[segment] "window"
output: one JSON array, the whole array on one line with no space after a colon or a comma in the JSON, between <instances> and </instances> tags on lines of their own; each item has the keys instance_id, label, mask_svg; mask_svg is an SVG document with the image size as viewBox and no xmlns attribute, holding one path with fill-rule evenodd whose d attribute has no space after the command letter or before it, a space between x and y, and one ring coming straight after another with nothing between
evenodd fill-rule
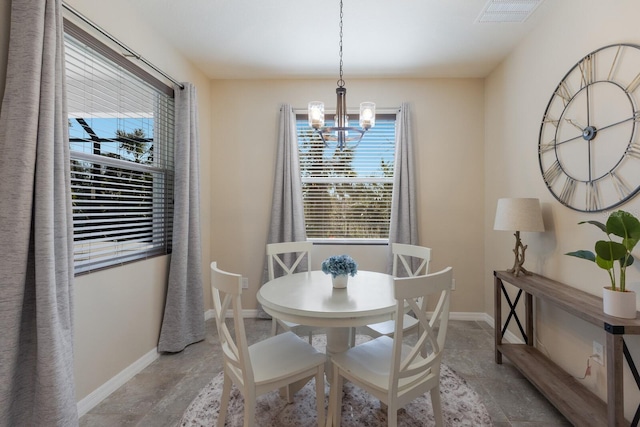
<instances>
[{"instance_id":1,"label":"window","mask_svg":"<svg viewBox=\"0 0 640 427\"><path fill-rule=\"evenodd\" d=\"M328 239L345 241L378 240L388 240L394 170L395 140L395 115L376 115L376 126L366 133L358 146L352 150L347 149L341 152L332 145L325 147L321 139L308 125L306 115L300 114L297 117L297 126L306 230L308 239Z\"/></svg>"},{"instance_id":2,"label":"window","mask_svg":"<svg viewBox=\"0 0 640 427\"><path fill-rule=\"evenodd\" d=\"M69 141L71 153L71 185L73 212L75 274L83 273L170 252L173 204L173 145L174 109L173 90L134 66L117 54L65 20L65 44L69 125Z\"/></svg>"}]
</instances>

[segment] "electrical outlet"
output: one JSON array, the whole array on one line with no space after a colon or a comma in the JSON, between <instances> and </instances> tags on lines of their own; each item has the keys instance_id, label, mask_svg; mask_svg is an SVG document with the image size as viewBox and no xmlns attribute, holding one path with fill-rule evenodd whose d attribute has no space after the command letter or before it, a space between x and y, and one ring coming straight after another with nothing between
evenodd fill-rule
<instances>
[{"instance_id":1,"label":"electrical outlet","mask_svg":"<svg viewBox=\"0 0 640 427\"><path fill-rule=\"evenodd\" d=\"M593 353L592 359L601 365L604 365L604 360L603 345L597 342L598 341L593 341Z\"/></svg>"},{"instance_id":2,"label":"electrical outlet","mask_svg":"<svg viewBox=\"0 0 640 427\"><path fill-rule=\"evenodd\" d=\"M242 287L243 289L247 289L249 288L249 284L248 279L247 277L242 277Z\"/></svg>"},{"instance_id":3,"label":"electrical outlet","mask_svg":"<svg viewBox=\"0 0 640 427\"><path fill-rule=\"evenodd\" d=\"M456 283L455 279L452 279L452 291L456 289Z\"/></svg>"}]
</instances>

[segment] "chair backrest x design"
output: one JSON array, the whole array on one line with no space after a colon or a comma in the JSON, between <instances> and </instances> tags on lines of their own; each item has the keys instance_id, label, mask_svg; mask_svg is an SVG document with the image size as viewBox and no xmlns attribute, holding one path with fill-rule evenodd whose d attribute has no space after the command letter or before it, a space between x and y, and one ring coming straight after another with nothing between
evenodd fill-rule
<instances>
[{"instance_id":1,"label":"chair backrest x design","mask_svg":"<svg viewBox=\"0 0 640 427\"><path fill-rule=\"evenodd\" d=\"M392 273L394 277L413 277L429 273L429 265L431 258L431 248L406 244L392 243L393 263L393 269Z\"/></svg>"},{"instance_id":2,"label":"chair backrest x design","mask_svg":"<svg viewBox=\"0 0 640 427\"><path fill-rule=\"evenodd\" d=\"M211 262L211 284L217 329L222 349L224 363L226 372L234 378L234 382L244 391L255 386L254 377L250 359L242 315L241 299L242 281L241 275L226 272L217 268L216 262ZM225 321L226 313L231 307L233 315L233 334Z\"/></svg>"},{"instance_id":3,"label":"chair backrest x design","mask_svg":"<svg viewBox=\"0 0 640 427\"><path fill-rule=\"evenodd\" d=\"M300 241L298 242L288 242L267 244L266 249L268 260L268 267L269 281L277 277L294 273L294 272L307 271L311 271L311 251L314 243L306 241Z\"/></svg>"},{"instance_id":4,"label":"chair backrest x design","mask_svg":"<svg viewBox=\"0 0 640 427\"><path fill-rule=\"evenodd\" d=\"M397 301L392 362L392 368L389 387L390 393L397 396L423 382L439 379L440 364L444 347L449 318L450 297L453 275L452 266L438 272L422 276L394 279L394 295ZM403 315L406 305L410 306L420 323L418 339L409 352L402 353ZM433 297L438 299L435 310L429 319L425 308L426 304L421 305L416 301L421 298L426 299Z\"/></svg>"}]
</instances>

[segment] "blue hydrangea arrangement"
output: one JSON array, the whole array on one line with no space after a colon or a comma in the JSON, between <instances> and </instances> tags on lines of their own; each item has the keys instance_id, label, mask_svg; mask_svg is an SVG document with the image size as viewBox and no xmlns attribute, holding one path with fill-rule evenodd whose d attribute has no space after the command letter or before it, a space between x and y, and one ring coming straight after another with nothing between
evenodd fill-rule
<instances>
[{"instance_id":1,"label":"blue hydrangea arrangement","mask_svg":"<svg viewBox=\"0 0 640 427\"><path fill-rule=\"evenodd\" d=\"M349 275L354 276L357 272L357 263L348 255L345 254L341 255L334 255L323 261L321 266L322 270L325 274L330 274L334 277L341 275Z\"/></svg>"}]
</instances>

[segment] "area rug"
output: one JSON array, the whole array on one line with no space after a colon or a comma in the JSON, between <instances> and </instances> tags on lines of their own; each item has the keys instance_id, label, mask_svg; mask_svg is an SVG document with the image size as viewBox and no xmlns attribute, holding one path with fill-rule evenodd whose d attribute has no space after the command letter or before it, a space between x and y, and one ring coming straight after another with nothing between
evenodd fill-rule
<instances>
[{"instance_id":1,"label":"area rug","mask_svg":"<svg viewBox=\"0 0 640 427\"><path fill-rule=\"evenodd\" d=\"M446 365L442 365L440 390L445 426L470 426L477 427L492 426L491 418L476 392L458 375ZM265 427L305 427L317 426L317 418L315 398L315 382L312 380L296 394L292 404L288 404L280 396L277 390L258 397L256 407L256 426ZM387 426L387 411L380 409L380 402L356 386L346 382L342 402L342 426L348 427L363 426ZM219 372L191 403L185 412L179 426L186 427L216 425L220 404L223 381L223 374ZM398 411L398 427L420 427L435 426L430 396L426 393ZM225 425L232 427L243 425L244 399L237 388L233 385ZM324 339L314 337L314 346L324 348ZM328 402L329 388L328 383L325 387L325 407Z\"/></svg>"}]
</instances>

